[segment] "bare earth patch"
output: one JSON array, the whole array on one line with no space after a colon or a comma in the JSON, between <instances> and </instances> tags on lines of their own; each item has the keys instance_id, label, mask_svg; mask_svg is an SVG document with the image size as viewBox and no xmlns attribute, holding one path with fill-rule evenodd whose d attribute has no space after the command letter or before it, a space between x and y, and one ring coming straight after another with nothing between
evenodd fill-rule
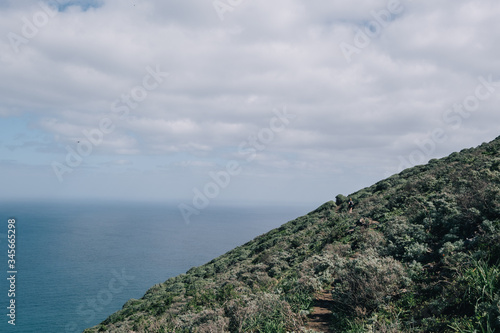
<instances>
[{"instance_id":1,"label":"bare earth patch","mask_svg":"<svg viewBox=\"0 0 500 333\"><path fill-rule=\"evenodd\" d=\"M309 320L306 327L307 329L312 330L319 332L323 332L327 333L334 332L329 329L329 325L331 318L331 310L333 302L333 298L330 291L322 291L316 295L313 311L309 316Z\"/></svg>"}]
</instances>

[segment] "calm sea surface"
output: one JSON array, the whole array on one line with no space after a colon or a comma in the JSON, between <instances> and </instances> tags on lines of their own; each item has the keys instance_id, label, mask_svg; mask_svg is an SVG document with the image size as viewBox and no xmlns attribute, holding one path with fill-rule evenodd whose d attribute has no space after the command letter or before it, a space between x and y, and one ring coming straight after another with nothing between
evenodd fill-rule
<instances>
[{"instance_id":1,"label":"calm sea surface","mask_svg":"<svg viewBox=\"0 0 500 333\"><path fill-rule=\"evenodd\" d=\"M190 225L184 223L177 207L173 205L75 202L69 203L4 203L0 204L0 264L2 277L0 287L0 332L39 332L43 333L78 332L95 325L120 308L129 298L141 298L150 287L171 277L184 273L192 267L201 265L226 252L288 221L305 214L317 207L280 206L266 207L257 206L237 207L211 207L194 216ZM15 293L16 317L15 326L8 324L9 288L7 260L7 222L9 218L16 218L16 273Z\"/></svg>"}]
</instances>

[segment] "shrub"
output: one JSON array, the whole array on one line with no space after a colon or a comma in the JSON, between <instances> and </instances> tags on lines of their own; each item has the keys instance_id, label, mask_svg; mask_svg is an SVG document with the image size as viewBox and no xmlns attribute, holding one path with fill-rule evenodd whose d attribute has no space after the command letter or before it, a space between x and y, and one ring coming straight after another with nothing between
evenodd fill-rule
<instances>
[{"instance_id":1,"label":"shrub","mask_svg":"<svg viewBox=\"0 0 500 333\"><path fill-rule=\"evenodd\" d=\"M357 229L355 235L354 233L353 246L352 244L353 249L358 249L364 251L370 249L377 251L377 252L383 248L385 244L385 239L383 234L379 232L369 228L360 228L362 229Z\"/></svg>"},{"instance_id":2,"label":"shrub","mask_svg":"<svg viewBox=\"0 0 500 333\"><path fill-rule=\"evenodd\" d=\"M283 294L283 299L288 302L293 312L298 313L302 310L309 310L313 303L313 296L315 289L314 285L314 281L304 278L301 279L294 278L286 280L279 286Z\"/></svg>"},{"instance_id":3,"label":"shrub","mask_svg":"<svg viewBox=\"0 0 500 333\"><path fill-rule=\"evenodd\" d=\"M337 282L333 291L334 300L340 309L349 309L361 315L368 314L383 304L386 304L393 296L397 295L406 282L406 274L401 263L389 257L382 258L371 255L359 257L346 263L344 267L337 274Z\"/></svg>"},{"instance_id":4,"label":"shrub","mask_svg":"<svg viewBox=\"0 0 500 333\"><path fill-rule=\"evenodd\" d=\"M386 249L387 254L399 259L402 258L410 262L417 259L422 260L427 248L426 244L428 239L428 236L423 225L409 223L405 217L397 216L385 222L383 229L385 235L388 242L388 245Z\"/></svg>"},{"instance_id":5,"label":"shrub","mask_svg":"<svg viewBox=\"0 0 500 333\"><path fill-rule=\"evenodd\" d=\"M293 313L288 303L279 299L278 295L265 293L256 295L254 299L243 299L239 301L233 301L226 307L226 314L229 318L229 330L232 332L269 332L284 333L288 331L300 331L302 323L302 321L298 315Z\"/></svg>"},{"instance_id":6,"label":"shrub","mask_svg":"<svg viewBox=\"0 0 500 333\"><path fill-rule=\"evenodd\" d=\"M459 282L465 285L466 289L463 301L468 303L474 307L476 321L475 326L483 332L498 332L500 329L500 295L499 291L500 285L500 267L496 266L489 266L488 263L482 260L473 260L470 266L461 271Z\"/></svg>"},{"instance_id":7,"label":"shrub","mask_svg":"<svg viewBox=\"0 0 500 333\"><path fill-rule=\"evenodd\" d=\"M428 247L426 244L418 243L420 242L416 242L411 244L405 248L405 255L404 253L403 258L406 262L417 261L423 261L425 255L426 255L428 251Z\"/></svg>"},{"instance_id":8,"label":"shrub","mask_svg":"<svg viewBox=\"0 0 500 333\"><path fill-rule=\"evenodd\" d=\"M341 206L343 204L347 202L347 198L343 195L342 194L338 194L335 198L336 199L335 203L337 206Z\"/></svg>"}]
</instances>

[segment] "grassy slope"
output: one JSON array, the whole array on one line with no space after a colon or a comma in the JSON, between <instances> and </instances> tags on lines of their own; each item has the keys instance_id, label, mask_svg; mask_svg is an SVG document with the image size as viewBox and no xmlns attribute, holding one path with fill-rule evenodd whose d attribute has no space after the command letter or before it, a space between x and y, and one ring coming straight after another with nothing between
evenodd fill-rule
<instances>
[{"instance_id":1,"label":"grassy slope","mask_svg":"<svg viewBox=\"0 0 500 333\"><path fill-rule=\"evenodd\" d=\"M500 332L500 261L500 138L474 149L467 149L440 160L431 160L428 165L411 168L351 195L357 206L352 214L347 213L346 198L341 195L310 213L269 232L237 248L206 264L151 288L141 300L129 300L122 309L97 326L84 332L274 332L301 331L316 291L331 290L335 301L332 310L332 330L338 332L451 332Z\"/></svg>"}]
</instances>

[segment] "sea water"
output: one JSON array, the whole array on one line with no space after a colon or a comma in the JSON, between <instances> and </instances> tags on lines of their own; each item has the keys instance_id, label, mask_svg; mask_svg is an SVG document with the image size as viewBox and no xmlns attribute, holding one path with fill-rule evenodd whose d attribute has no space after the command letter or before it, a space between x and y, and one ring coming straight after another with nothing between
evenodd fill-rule
<instances>
[{"instance_id":1,"label":"sea water","mask_svg":"<svg viewBox=\"0 0 500 333\"><path fill-rule=\"evenodd\" d=\"M193 216L190 224L184 221L176 205L143 203L89 202L0 202L0 265L2 277L0 287L0 332L35 332L50 333L81 332L86 328L96 325L123 306L126 301L132 298L141 298L150 287L171 277L184 273L192 267L201 265L266 232L315 208L295 205L285 206L223 206L207 208L197 216ZM15 219L15 297L9 297L10 284L8 270L8 219ZM10 302L15 299L15 325L9 324Z\"/></svg>"}]
</instances>

